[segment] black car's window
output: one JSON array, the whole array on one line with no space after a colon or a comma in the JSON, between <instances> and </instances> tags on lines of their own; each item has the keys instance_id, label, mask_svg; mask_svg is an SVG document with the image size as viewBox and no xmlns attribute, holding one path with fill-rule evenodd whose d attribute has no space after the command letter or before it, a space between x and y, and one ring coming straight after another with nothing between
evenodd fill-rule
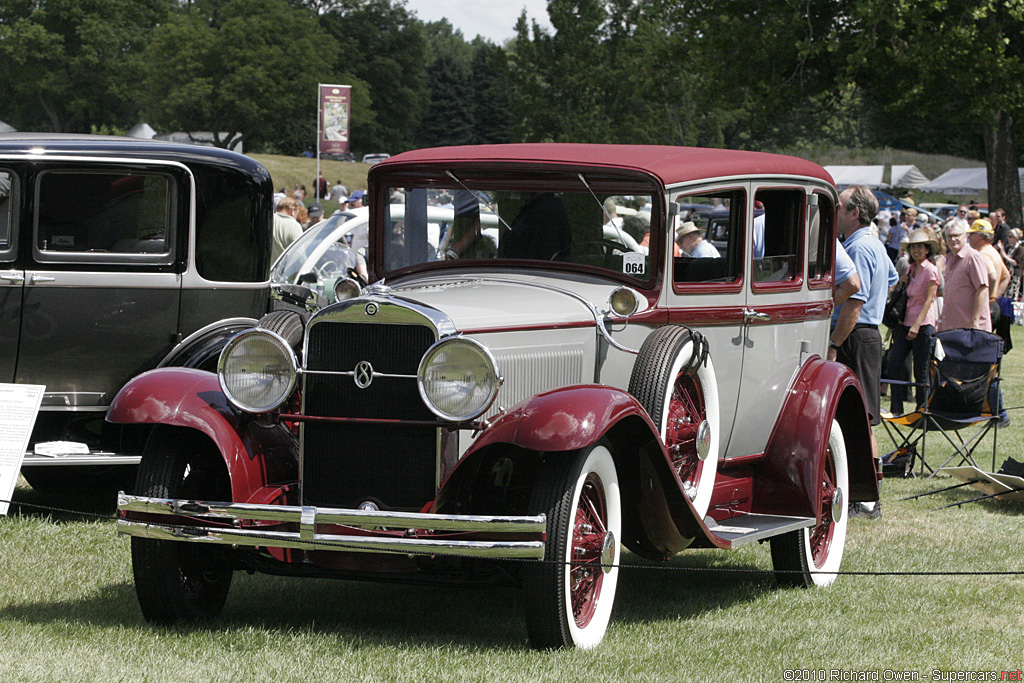
<instances>
[{"instance_id":1,"label":"black car's window","mask_svg":"<svg viewBox=\"0 0 1024 683\"><path fill-rule=\"evenodd\" d=\"M0 252L10 249L12 245L12 227L14 223L14 209L15 203L14 196L14 176L6 171L0 170Z\"/></svg>"},{"instance_id":2,"label":"black car's window","mask_svg":"<svg viewBox=\"0 0 1024 683\"><path fill-rule=\"evenodd\" d=\"M753 226L752 254L753 260L752 278L755 284L760 283L792 283L801 280L801 261L803 214L805 194L803 190L783 189L762 190L755 193L755 216Z\"/></svg>"},{"instance_id":3,"label":"black car's window","mask_svg":"<svg viewBox=\"0 0 1024 683\"><path fill-rule=\"evenodd\" d=\"M37 178L35 250L38 261L75 261L97 263L170 263L172 259L175 186L171 177L160 173L125 171L44 171Z\"/></svg>"},{"instance_id":4,"label":"black car's window","mask_svg":"<svg viewBox=\"0 0 1024 683\"><path fill-rule=\"evenodd\" d=\"M740 281L742 273L745 214L745 192L741 190L732 190L703 195L681 195L675 198L676 208L673 235L675 241L673 276L675 284L694 283L736 283Z\"/></svg>"}]
</instances>

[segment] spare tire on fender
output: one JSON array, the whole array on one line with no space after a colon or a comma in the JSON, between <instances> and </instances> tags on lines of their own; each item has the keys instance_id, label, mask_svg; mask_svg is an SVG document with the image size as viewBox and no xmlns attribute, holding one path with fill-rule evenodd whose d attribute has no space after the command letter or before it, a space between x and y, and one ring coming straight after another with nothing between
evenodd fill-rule
<instances>
[{"instance_id":1,"label":"spare tire on fender","mask_svg":"<svg viewBox=\"0 0 1024 683\"><path fill-rule=\"evenodd\" d=\"M657 329L644 341L633 369L628 390L646 409L668 450L682 487L700 517L707 515L716 476L720 445L720 422L717 380L706 340L700 333L683 326L667 325Z\"/></svg>"}]
</instances>

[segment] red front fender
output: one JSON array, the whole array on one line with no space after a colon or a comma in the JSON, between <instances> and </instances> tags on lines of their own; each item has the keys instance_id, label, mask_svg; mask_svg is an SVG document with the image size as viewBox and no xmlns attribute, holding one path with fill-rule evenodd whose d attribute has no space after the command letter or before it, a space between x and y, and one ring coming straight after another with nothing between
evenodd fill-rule
<instances>
[{"instance_id":1,"label":"red front fender","mask_svg":"<svg viewBox=\"0 0 1024 683\"><path fill-rule=\"evenodd\" d=\"M497 471L499 459L515 460L514 470L526 472L516 485L528 487L533 485L532 471L539 459L535 454L576 451L607 437L616 461L624 503L623 542L634 551L646 557L662 559L690 544L695 537L702 537L710 544L721 545L711 537L682 490L669 456L648 414L631 394L615 388L599 385L582 385L562 388L539 394L515 406L494 422L471 446L442 486L435 508L438 512L459 509L459 500L467 501L489 486Z\"/></svg>"},{"instance_id":2,"label":"red front fender","mask_svg":"<svg viewBox=\"0 0 1024 683\"><path fill-rule=\"evenodd\" d=\"M583 385L562 388L539 394L519 404L503 415L472 445L467 455L496 442L504 442L531 450L546 452L575 450L595 443L613 425L628 416L635 416L645 420L652 434L658 433L646 412L633 396L622 390L600 385Z\"/></svg>"},{"instance_id":3,"label":"red front fender","mask_svg":"<svg viewBox=\"0 0 1024 683\"><path fill-rule=\"evenodd\" d=\"M221 453L231 479L233 500L237 502L248 502L252 495L267 484L280 484L297 479L298 443L285 425L259 423L231 406L222 392L216 375L205 371L176 367L155 369L140 375L124 386L114 399L105 419L111 423L164 425L197 430L209 437Z\"/></svg>"}]
</instances>

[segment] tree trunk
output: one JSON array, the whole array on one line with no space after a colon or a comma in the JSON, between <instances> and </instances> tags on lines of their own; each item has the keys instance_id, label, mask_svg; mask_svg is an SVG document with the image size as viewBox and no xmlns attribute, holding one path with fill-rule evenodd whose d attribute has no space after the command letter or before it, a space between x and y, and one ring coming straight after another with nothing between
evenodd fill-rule
<instances>
[{"instance_id":1,"label":"tree trunk","mask_svg":"<svg viewBox=\"0 0 1024 683\"><path fill-rule=\"evenodd\" d=\"M1006 211L1006 219L1011 227L1022 227L1021 187L1017 164L1017 158L1012 116L1003 111L992 112L982 127L986 159L988 190L988 199L990 210L1002 208Z\"/></svg>"}]
</instances>

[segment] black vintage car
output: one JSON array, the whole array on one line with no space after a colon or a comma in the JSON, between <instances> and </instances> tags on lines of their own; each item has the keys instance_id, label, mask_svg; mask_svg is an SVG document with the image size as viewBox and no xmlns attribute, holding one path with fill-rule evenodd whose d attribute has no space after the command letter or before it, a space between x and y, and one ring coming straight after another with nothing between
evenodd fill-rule
<instances>
[{"instance_id":1,"label":"black vintage car","mask_svg":"<svg viewBox=\"0 0 1024 683\"><path fill-rule=\"evenodd\" d=\"M111 400L131 377L160 366L179 366L215 369L220 348L235 332L252 326L267 309L272 222L271 181L267 170L248 157L211 147L112 137L20 133L0 135L0 382L46 385L45 396L21 471L33 487L121 485L132 480L131 465L137 464L148 432L103 422Z\"/></svg>"}]
</instances>

